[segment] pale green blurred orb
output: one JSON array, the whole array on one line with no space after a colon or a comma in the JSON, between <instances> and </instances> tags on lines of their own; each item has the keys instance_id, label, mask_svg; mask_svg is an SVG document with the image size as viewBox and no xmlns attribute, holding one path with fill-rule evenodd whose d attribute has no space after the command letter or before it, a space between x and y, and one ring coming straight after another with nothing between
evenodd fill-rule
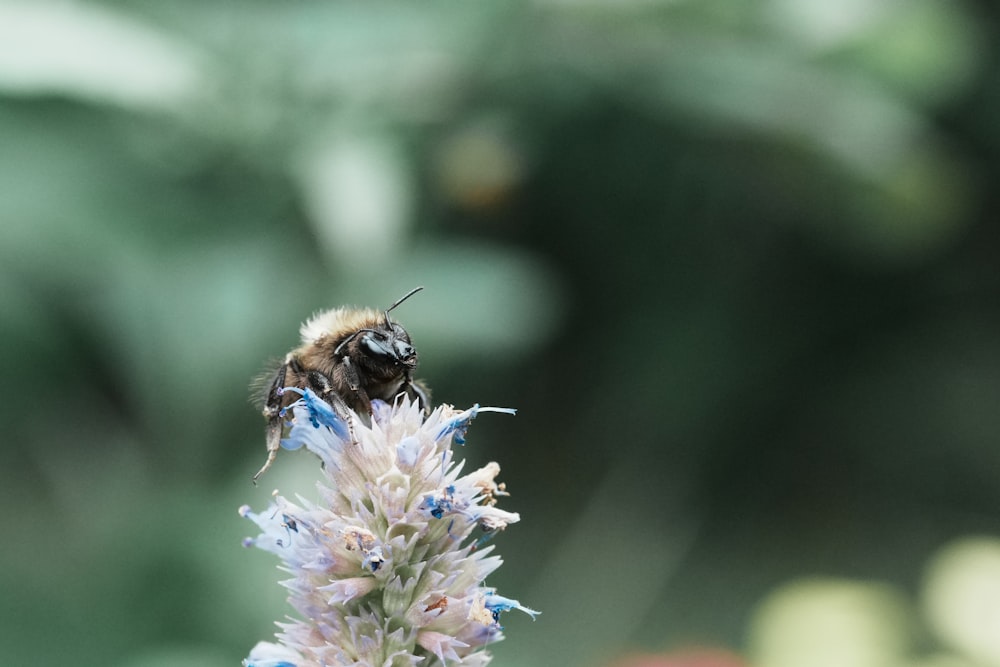
<instances>
[{"instance_id":1,"label":"pale green blurred orb","mask_svg":"<svg viewBox=\"0 0 1000 667\"><path fill-rule=\"evenodd\" d=\"M909 625L907 605L899 591L885 584L829 579L805 579L793 582L776 590L757 607L750 624L749 651L751 663L758 667L883 667L900 664L909 646Z\"/></svg>"},{"instance_id":2,"label":"pale green blurred orb","mask_svg":"<svg viewBox=\"0 0 1000 667\"><path fill-rule=\"evenodd\" d=\"M925 614L931 627L941 639L969 657L978 664L989 666L1000 665L1000 539L988 537L962 539L947 546L932 559L927 570L923 599Z\"/></svg>"}]
</instances>

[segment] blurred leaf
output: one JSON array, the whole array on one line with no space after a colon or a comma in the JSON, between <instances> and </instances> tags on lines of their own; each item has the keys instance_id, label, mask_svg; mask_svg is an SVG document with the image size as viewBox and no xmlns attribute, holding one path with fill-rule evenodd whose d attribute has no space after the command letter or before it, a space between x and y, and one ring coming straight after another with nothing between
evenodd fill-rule
<instances>
[{"instance_id":1,"label":"blurred leaf","mask_svg":"<svg viewBox=\"0 0 1000 667\"><path fill-rule=\"evenodd\" d=\"M59 94L142 109L162 109L177 108L204 86L205 57L191 45L122 13L89 3L28 2L6 0L0 4L0 91L21 95Z\"/></svg>"}]
</instances>

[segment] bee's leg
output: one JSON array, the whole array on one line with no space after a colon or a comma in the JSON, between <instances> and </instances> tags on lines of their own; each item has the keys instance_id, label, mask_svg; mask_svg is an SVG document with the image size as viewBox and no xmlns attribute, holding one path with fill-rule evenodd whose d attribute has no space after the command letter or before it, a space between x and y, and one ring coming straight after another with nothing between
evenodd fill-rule
<instances>
[{"instance_id":1,"label":"bee's leg","mask_svg":"<svg viewBox=\"0 0 1000 667\"><path fill-rule=\"evenodd\" d=\"M280 446L282 427L281 418L270 419L266 429L267 458L263 466L252 478L253 484L256 485L258 480L271 466L275 460Z\"/></svg>"},{"instance_id":2,"label":"bee's leg","mask_svg":"<svg viewBox=\"0 0 1000 667\"><path fill-rule=\"evenodd\" d=\"M256 486L257 481L265 471L269 469L275 460L280 444L283 425L283 420L281 415L282 397L281 390L284 386L289 363L285 363L278 370L266 396L262 413L267 421L266 434L267 458L264 465L253 477L253 482Z\"/></svg>"},{"instance_id":3,"label":"bee's leg","mask_svg":"<svg viewBox=\"0 0 1000 667\"><path fill-rule=\"evenodd\" d=\"M411 379L407 373L404 391L412 398L416 398L424 411L425 415L429 415L431 410L430 395L430 390L420 381Z\"/></svg>"},{"instance_id":4,"label":"bee's leg","mask_svg":"<svg viewBox=\"0 0 1000 667\"><path fill-rule=\"evenodd\" d=\"M353 420L348 406L341 396L333 389L333 385L328 377L322 373L317 371L311 371L308 375L308 381L314 391L333 408L336 414L347 423L350 437L353 444L357 442L354 431Z\"/></svg>"},{"instance_id":5,"label":"bee's leg","mask_svg":"<svg viewBox=\"0 0 1000 667\"><path fill-rule=\"evenodd\" d=\"M346 379L349 387L355 394L360 404L366 407L368 414L372 414L371 402L370 398L365 390L361 385L360 379L356 370L350 360L350 358L345 356L342 361L344 373Z\"/></svg>"}]
</instances>

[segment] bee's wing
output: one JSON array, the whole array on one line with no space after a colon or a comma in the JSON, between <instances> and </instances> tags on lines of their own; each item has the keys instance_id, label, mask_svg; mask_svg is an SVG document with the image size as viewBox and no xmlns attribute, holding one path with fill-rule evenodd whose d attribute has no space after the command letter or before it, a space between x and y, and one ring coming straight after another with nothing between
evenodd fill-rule
<instances>
[{"instance_id":1,"label":"bee's wing","mask_svg":"<svg viewBox=\"0 0 1000 667\"><path fill-rule=\"evenodd\" d=\"M251 380L249 387L249 400L251 404L258 407L265 406L268 401L278 379L279 373L285 364L279 359L273 359L267 363L266 367Z\"/></svg>"}]
</instances>

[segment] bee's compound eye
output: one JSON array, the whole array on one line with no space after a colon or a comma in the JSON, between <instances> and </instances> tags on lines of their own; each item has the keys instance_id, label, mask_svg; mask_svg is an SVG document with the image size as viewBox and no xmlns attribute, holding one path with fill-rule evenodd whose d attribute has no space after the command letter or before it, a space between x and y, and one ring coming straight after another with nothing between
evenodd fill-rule
<instances>
[{"instance_id":1,"label":"bee's compound eye","mask_svg":"<svg viewBox=\"0 0 1000 667\"><path fill-rule=\"evenodd\" d=\"M391 354L390 350L385 345L384 341L377 339L370 333L366 333L362 338L362 343L371 355L381 357L388 356Z\"/></svg>"}]
</instances>

